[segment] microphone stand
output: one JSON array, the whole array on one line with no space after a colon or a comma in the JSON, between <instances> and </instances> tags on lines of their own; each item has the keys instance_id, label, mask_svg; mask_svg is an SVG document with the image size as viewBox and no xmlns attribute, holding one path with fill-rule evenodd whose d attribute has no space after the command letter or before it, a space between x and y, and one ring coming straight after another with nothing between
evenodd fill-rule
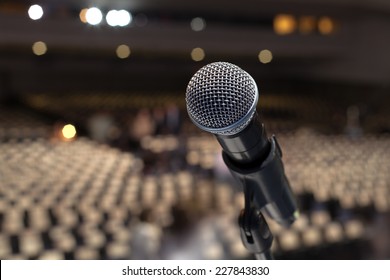
<instances>
[{"instance_id":1,"label":"microphone stand","mask_svg":"<svg viewBox=\"0 0 390 280\"><path fill-rule=\"evenodd\" d=\"M254 255L256 259L261 260L270 260L274 259L271 251L271 247L273 240L273 236L263 215L259 209L254 205L252 201L253 193L244 186L245 205L243 210L241 210L238 221L240 229L241 239L246 249Z\"/></svg>"}]
</instances>

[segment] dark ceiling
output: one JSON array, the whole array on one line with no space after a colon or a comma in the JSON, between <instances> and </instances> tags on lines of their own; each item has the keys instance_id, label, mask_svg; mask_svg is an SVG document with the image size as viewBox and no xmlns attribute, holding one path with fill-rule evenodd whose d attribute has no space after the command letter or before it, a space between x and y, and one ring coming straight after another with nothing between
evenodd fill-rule
<instances>
[{"instance_id":1,"label":"dark ceiling","mask_svg":"<svg viewBox=\"0 0 390 280\"><path fill-rule=\"evenodd\" d=\"M156 0L95 0L61 0L55 1L39 0L33 1L0 1L0 74L10 87L16 91L112 89L117 90L152 88L164 89L183 88L191 75L202 65L215 60L224 60L239 64L259 80L274 83L295 80L319 81L388 86L390 82L390 1L384 0L243 0L239 1L205 0L192 1ZM293 15L298 21L301 16L330 17L337 23L337 30L328 36L317 33L303 34L296 32L282 36L273 31L273 18L280 13ZM147 24L140 26L134 23L127 28L113 28L106 25L92 26L80 22L78 14L81 8L99 6L105 13L110 9L128 9L136 19L140 15L148 19ZM46 12L43 18L32 22L27 15L28 6L34 3L41 4ZM40 58L32 54L31 47L35 41L44 41L48 47L48 53ZM200 32L193 32L190 27L190 20L198 15L206 20L206 28ZM115 55L115 49L120 43L130 46L131 54L128 59L120 60ZM258 52L267 48L273 52L273 62L264 65L258 61ZM206 55L204 60L197 62L191 60L190 53L194 47L202 47Z\"/></svg>"}]
</instances>

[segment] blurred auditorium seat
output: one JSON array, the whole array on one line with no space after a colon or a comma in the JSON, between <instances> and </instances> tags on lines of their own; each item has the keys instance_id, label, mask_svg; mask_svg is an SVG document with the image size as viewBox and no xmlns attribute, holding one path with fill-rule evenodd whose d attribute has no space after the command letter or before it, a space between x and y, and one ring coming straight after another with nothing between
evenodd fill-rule
<instances>
[{"instance_id":1,"label":"blurred auditorium seat","mask_svg":"<svg viewBox=\"0 0 390 280\"><path fill-rule=\"evenodd\" d=\"M212 258L231 258L236 259L251 258L241 243L236 217L243 206L243 198L240 187L227 173L221 176L220 147L213 137L194 128L185 117L181 134L151 135L141 140L141 151L124 151L80 137L66 143L52 136L53 126L31 113L21 110L15 113L3 109L0 113L0 161L4 163L0 167L1 184L0 209L0 258L5 259L127 259L132 257L131 239L133 229L142 210L149 207L154 207L159 218L158 225L163 228L171 222L171 207L179 202L197 200L202 202L198 210L208 216L218 216L214 225L219 242L212 244L206 255ZM266 125L269 135L276 134L282 147L286 172L301 207L301 217L288 229L282 228L270 220L269 225L275 237L273 250L277 258L303 258L307 257L326 258L338 258L333 248L351 248L350 258L365 258L366 251L356 255L354 250L369 240L370 225L375 215L389 212L390 202L389 135L365 135L359 139L352 139L340 134L324 134L310 129L297 129L296 124L275 120ZM181 110L185 109L183 100L175 95L146 98L141 93L133 95L131 105L127 96L123 94L110 96L89 94L78 100L79 95L70 95L63 100L63 106L58 106L58 99L39 95L31 95L28 104L41 113L50 112L65 119L69 116L82 125L90 114L108 106L126 115L142 107L162 107L171 102L177 103ZM330 110L313 101L285 100L279 97L266 99L263 107L274 110L275 115L282 113L299 118L311 116L313 109ZM301 106L305 108L294 115L289 112ZM171 164L179 158L179 164Z\"/></svg>"}]
</instances>

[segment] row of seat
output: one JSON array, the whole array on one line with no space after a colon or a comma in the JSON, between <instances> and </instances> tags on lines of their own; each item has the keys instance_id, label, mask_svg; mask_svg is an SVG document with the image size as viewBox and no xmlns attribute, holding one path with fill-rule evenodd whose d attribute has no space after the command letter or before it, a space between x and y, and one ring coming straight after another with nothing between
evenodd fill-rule
<instances>
[{"instance_id":1,"label":"row of seat","mask_svg":"<svg viewBox=\"0 0 390 280\"><path fill-rule=\"evenodd\" d=\"M292 133L279 133L277 137L282 147L284 164L286 173L295 192L299 194L307 192L313 193L317 201L323 202L333 199L338 199L344 208L364 207L373 204L379 212L390 211L390 174L387 169L390 164L390 136L368 136L356 141L342 135L322 135L307 131L300 131ZM222 169L219 155L221 151L220 146L213 137L205 134L201 136L193 136L188 139L188 153L187 162L191 165L199 165L205 168Z\"/></svg>"},{"instance_id":2,"label":"row of seat","mask_svg":"<svg viewBox=\"0 0 390 280\"><path fill-rule=\"evenodd\" d=\"M0 258L67 258L72 259L131 258L137 255L132 245L133 236L142 210L153 208L158 218L154 224L165 232L174 218L171 207L182 201L191 208L196 201L196 211L206 219L217 216L203 232L206 237L217 236L212 244L208 244L204 257L209 258L250 258L240 239L236 217L243 206L243 197L237 182L233 181L220 156L221 148L213 136L202 132L186 119L184 134L149 136L141 140L142 151L126 152L79 137L75 141L63 142L56 138L50 138L48 132L54 128L30 113L22 110L19 116L0 112L0 160L1 193L0 198ZM275 236L273 251L280 256L296 251L368 238L366 225L359 215L352 212L356 209L372 207L374 212L389 213L389 175L388 171L389 136L365 136L359 139L352 140L342 135L325 135L309 130L295 130L296 124L286 125L283 121L267 127L269 135L276 134L282 147L286 172L294 191L303 207L301 216L290 229L282 229L269 220L270 227ZM40 96L34 103L59 114L71 114L76 111L62 112L80 104L76 95L63 102L63 109L53 95L53 103L44 96ZM91 113L105 102L111 104L109 99L97 99L96 103L91 102L90 96L80 103L90 104ZM340 203L337 215L326 204L334 200ZM76 119L82 120L90 113L82 110L87 106L78 106L80 114ZM140 99L138 106L145 105L150 98L145 98L139 94L134 100ZM172 161L183 157L185 163L173 168ZM173 100L161 98L154 106ZM150 168L158 163L164 168Z\"/></svg>"},{"instance_id":3,"label":"row of seat","mask_svg":"<svg viewBox=\"0 0 390 280\"><path fill-rule=\"evenodd\" d=\"M82 138L72 142L49 141L44 139L20 141L8 141L0 145L1 161L7 163L1 166L2 182L0 206L1 212L1 246L2 258L45 258L49 257L100 258L123 258L131 256L130 241L132 229L139 213L143 208L155 207L160 218L159 227L169 223L171 206L177 202L195 200L199 202L198 210L204 213L216 213L226 217L231 223L219 232L228 236L221 236L221 242L225 242L231 257L246 256L239 237L236 217L243 205L242 193L238 192L229 183L219 183L207 178L198 178L196 174L185 171L177 173L151 174L147 175L142 174L143 161L130 154ZM288 245L278 240L275 245L282 250L288 250ZM284 230L274 230L277 236L286 234ZM119 244L125 244L126 250L120 250ZM229 232L226 228L233 228L235 233Z\"/></svg>"}]
</instances>

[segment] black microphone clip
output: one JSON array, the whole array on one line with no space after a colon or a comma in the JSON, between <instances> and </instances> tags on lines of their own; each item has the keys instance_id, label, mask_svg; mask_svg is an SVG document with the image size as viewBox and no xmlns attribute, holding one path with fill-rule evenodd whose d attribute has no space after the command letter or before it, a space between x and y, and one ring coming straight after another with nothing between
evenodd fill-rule
<instances>
[{"instance_id":1,"label":"black microphone clip","mask_svg":"<svg viewBox=\"0 0 390 280\"><path fill-rule=\"evenodd\" d=\"M273 136L269 139L270 143L270 150L268 155L265 160L261 162L258 166L250 167L249 168L236 163L223 150L222 154L224 162L232 174L242 185L245 193L251 193L250 199L253 206L264 211L273 219L280 224L287 227L293 223L299 215L294 196L287 178L284 171L284 167L282 161L282 152L275 136Z\"/></svg>"},{"instance_id":2,"label":"black microphone clip","mask_svg":"<svg viewBox=\"0 0 390 280\"><path fill-rule=\"evenodd\" d=\"M251 205L261 210L269 215L275 221L284 226L289 226L297 218L298 214L297 205L288 180L285 174L282 158L282 151L278 142L275 136L268 138L264 126L261 122L257 112L246 128L237 134L233 135L215 135L222 148L222 156L226 165L234 177L241 183L244 193L250 193Z\"/></svg>"},{"instance_id":3,"label":"black microphone clip","mask_svg":"<svg viewBox=\"0 0 390 280\"><path fill-rule=\"evenodd\" d=\"M290 226L298 217L299 213L294 196L284 170L282 159L282 151L278 142L275 136L267 138L264 126L260 121L256 114L247 128L242 131L239 135L229 136L225 136L215 135L223 148L222 155L225 165L227 166L234 178L238 180L243 188L245 200L245 208L240 212L239 221L242 241L247 250L255 254L257 259L272 259L270 252L273 236L262 213L263 212L278 223L286 227Z\"/></svg>"}]
</instances>

